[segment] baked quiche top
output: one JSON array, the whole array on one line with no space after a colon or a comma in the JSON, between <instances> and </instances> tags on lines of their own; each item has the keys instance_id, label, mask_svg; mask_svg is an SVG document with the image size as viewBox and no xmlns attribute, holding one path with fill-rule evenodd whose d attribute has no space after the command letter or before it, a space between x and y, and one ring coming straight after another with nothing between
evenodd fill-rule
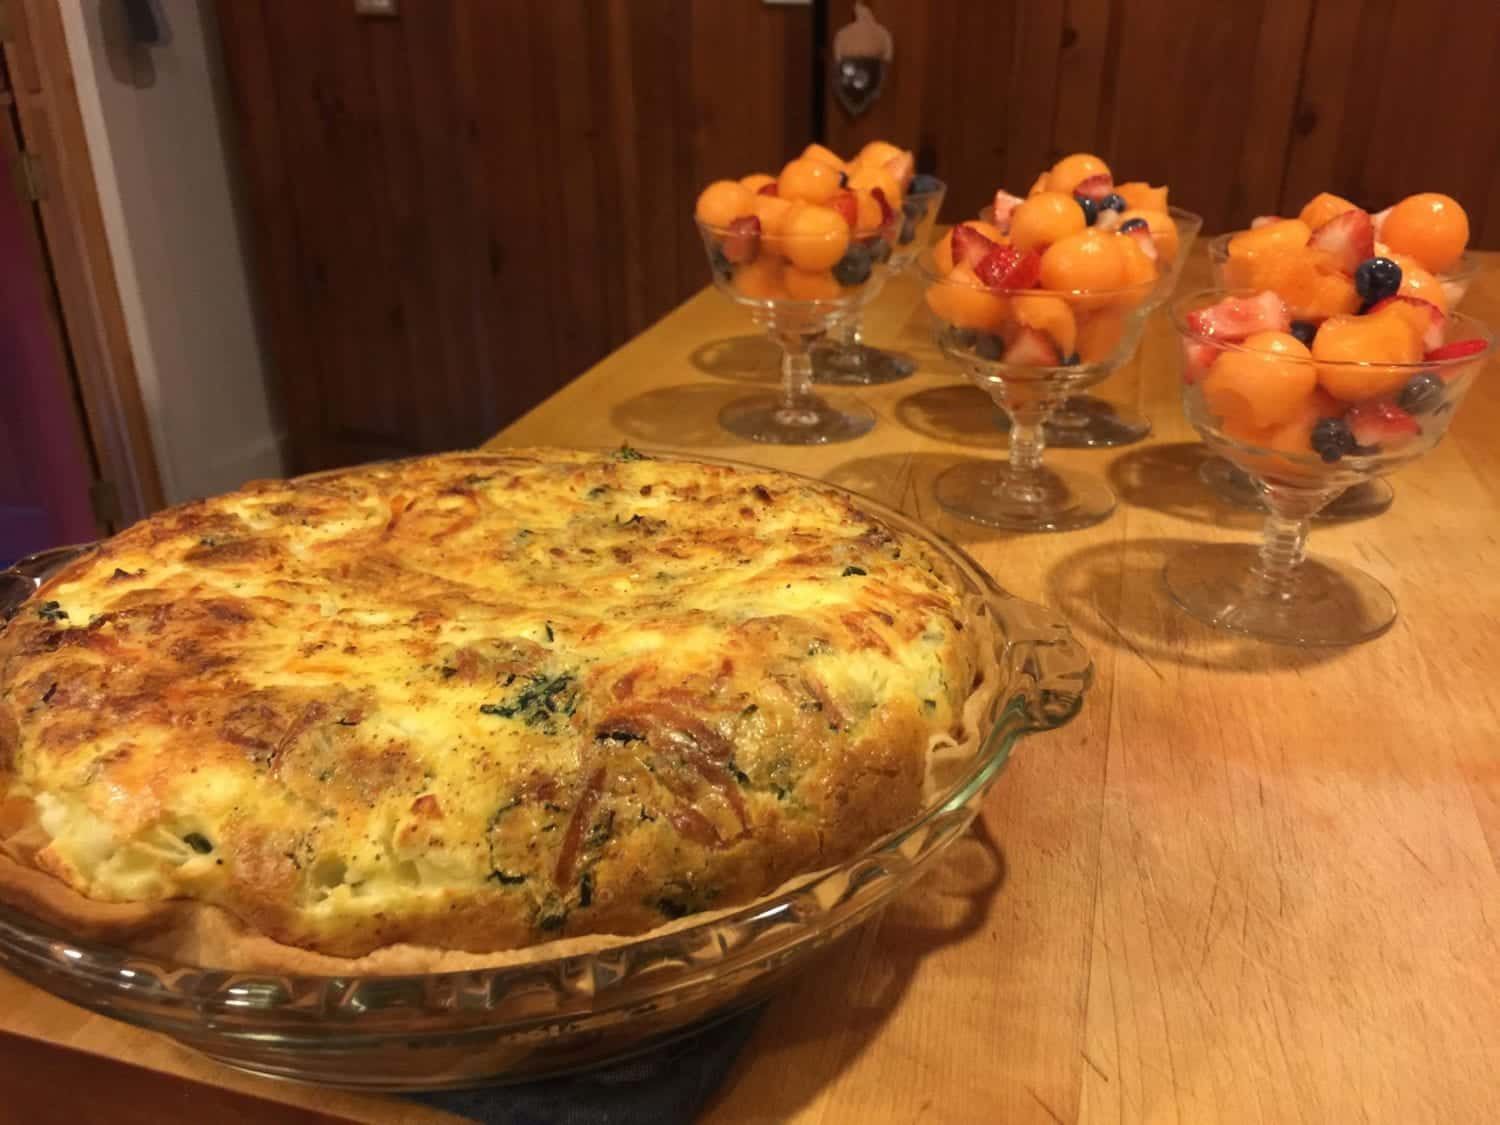
<instances>
[{"instance_id":1,"label":"baked quiche top","mask_svg":"<svg viewBox=\"0 0 1500 1125\"><path fill-rule=\"evenodd\" d=\"M749 901L796 875L843 859L919 810L929 747L957 737L982 667L963 601L937 555L834 490L774 471L645 457L627 449L613 455L534 450L437 456L269 483L161 512L100 546L48 581L0 632L0 840L9 864L62 882L74 904L187 902L224 911L247 931L296 948L351 958L396 943L479 952L512 949L566 935L638 933L685 914Z\"/></svg>"}]
</instances>

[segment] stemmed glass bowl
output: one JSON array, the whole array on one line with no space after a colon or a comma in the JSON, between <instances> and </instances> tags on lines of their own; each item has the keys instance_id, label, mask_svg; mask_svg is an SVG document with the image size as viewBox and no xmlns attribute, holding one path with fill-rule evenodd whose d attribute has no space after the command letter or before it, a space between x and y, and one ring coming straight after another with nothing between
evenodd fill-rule
<instances>
[{"instance_id":1,"label":"stemmed glass bowl","mask_svg":"<svg viewBox=\"0 0 1500 1125\"><path fill-rule=\"evenodd\" d=\"M1387 510L1393 501L1394 494L1389 483L1378 476L1352 485L1335 498L1313 518L1320 520L1348 520L1372 517ZM1265 511L1263 498L1254 481L1231 461L1221 457L1204 459L1199 468L1199 477L1217 497L1237 507ZM1475 278L1482 272L1483 265L1473 253L1464 253L1455 267L1438 277L1449 309L1457 309ZM1215 285L1231 289L1241 283L1228 272L1229 242L1241 232L1235 231L1215 237L1207 244Z\"/></svg>"},{"instance_id":2,"label":"stemmed glass bowl","mask_svg":"<svg viewBox=\"0 0 1500 1125\"><path fill-rule=\"evenodd\" d=\"M1054 411L1045 424L1047 444L1062 448L1110 448L1141 441L1151 433L1150 421L1137 412L1090 394L1070 394ZM1152 308L1166 304L1175 290L1189 252L1203 224L1202 216L1172 205L1167 210L1176 232L1175 241L1160 232L1154 235L1162 260L1170 262L1170 267L1163 271L1149 300ZM982 220L993 221L993 207L986 207L980 214Z\"/></svg>"},{"instance_id":3,"label":"stemmed glass bowl","mask_svg":"<svg viewBox=\"0 0 1500 1125\"><path fill-rule=\"evenodd\" d=\"M861 339L861 314L857 311L839 325L826 341L814 351L816 381L825 384L863 386L890 383L911 376L917 365L909 356L865 344ZM947 184L935 177L926 175L915 178L904 199L888 266L891 273L906 269L932 241L932 232L946 195Z\"/></svg>"},{"instance_id":4,"label":"stemmed glass bowl","mask_svg":"<svg viewBox=\"0 0 1500 1125\"><path fill-rule=\"evenodd\" d=\"M782 348L782 385L777 393L752 395L730 403L720 412L719 423L734 435L755 442L798 445L834 443L856 439L873 429L875 417L867 406L850 397L831 403L812 391L812 345L852 317L878 291L887 274L893 244L899 232L893 222L874 232L850 232L847 227L804 233L761 233L758 221L721 227L696 219L717 287L744 310Z\"/></svg>"},{"instance_id":5,"label":"stemmed glass bowl","mask_svg":"<svg viewBox=\"0 0 1500 1125\"><path fill-rule=\"evenodd\" d=\"M1183 298L1173 305L1172 318L1182 352L1183 400L1185 415L1210 448L1253 480L1267 511L1262 544L1221 543L1197 545L1171 558L1164 571L1165 585L1178 606L1211 625L1267 640L1300 645L1346 645L1374 638L1393 623L1397 606L1390 592L1369 574L1343 563L1305 553L1310 519L1345 489L1388 473L1426 453L1441 439L1462 399L1489 358L1494 338L1483 324L1465 315L1450 315L1445 326L1445 350L1465 354L1408 364L1336 362L1252 350L1196 331L1188 315L1230 296L1254 296L1251 291L1209 290ZM1284 389L1267 398L1251 384L1271 379Z\"/></svg>"},{"instance_id":6,"label":"stemmed glass bowl","mask_svg":"<svg viewBox=\"0 0 1500 1125\"><path fill-rule=\"evenodd\" d=\"M940 349L1007 414L1010 426L1007 461L967 460L943 472L934 485L938 501L952 514L982 524L1017 531L1059 531L1089 526L1105 518L1115 509L1115 497L1101 477L1043 465L1049 417L1072 396L1106 378L1134 354L1160 280L1109 290L982 289L940 274L929 251L917 259L935 336Z\"/></svg>"}]
</instances>

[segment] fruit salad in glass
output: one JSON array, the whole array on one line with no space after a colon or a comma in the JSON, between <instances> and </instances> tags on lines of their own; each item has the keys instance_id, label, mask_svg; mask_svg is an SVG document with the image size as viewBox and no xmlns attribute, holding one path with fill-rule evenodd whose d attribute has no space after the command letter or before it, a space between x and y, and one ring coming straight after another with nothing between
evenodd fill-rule
<instances>
[{"instance_id":1,"label":"fruit salad in glass","mask_svg":"<svg viewBox=\"0 0 1500 1125\"><path fill-rule=\"evenodd\" d=\"M1210 243L1210 256L1219 286L1275 290L1290 310L1294 332L1308 341L1326 319L1374 311L1402 301L1417 320L1424 313L1436 322L1459 305L1479 268L1467 251L1470 222L1461 204L1440 193L1418 193L1374 214L1337 195L1324 192L1309 201L1295 218L1258 217L1250 229L1221 236ZM1391 488L1377 478L1352 487L1324 510L1325 518L1346 519L1378 514L1391 504ZM1204 480L1220 497L1241 506L1260 506L1260 496L1248 478L1224 461L1207 461L1201 471Z\"/></svg>"},{"instance_id":2,"label":"fruit salad in glass","mask_svg":"<svg viewBox=\"0 0 1500 1125\"><path fill-rule=\"evenodd\" d=\"M1347 487L1391 471L1430 450L1444 434L1461 399L1479 376L1493 346L1490 332L1476 320L1396 295L1376 298L1365 310L1328 315L1310 333L1287 300L1273 290L1206 291L1176 303L1173 320L1181 343L1183 403L1187 417L1210 447L1254 480L1268 512L1263 545L1211 544L1185 551L1167 565L1166 586L1183 609L1216 626L1276 641L1307 645L1345 645L1378 636L1395 618L1395 600L1376 580L1351 566L1305 555L1309 519Z\"/></svg>"},{"instance_id":3,"label":"fruit salad in glass","mask_svg":"<svg viewBox=\"0 0 1500 1125\"><path fill-rule=\"evenodd\" d=\"M1167 262L1148 223L1088 224L1076 200L1060 193L1040 193L1017 207L1006 228L981 220L959 223L918 261L939 347L1009 415L1010 443L1008 463L964 462L945 472L937 481L937 499L952 513L977 522L1015 530L1063 530L1095 523L1114 509L1114 496L1100 478L1042 466L1046 420L1065 399L1105 378L1133 354Z\"/></svg>"},{"instance_id":4,"label":"fruit salad in glass","mask_svg":"<svg viewBox=\"0 0 1500 1125\"><path fill-rule=\"evenodd\" d=\"M779 394L755 396L732 403L720 414L720 423L737 435L754 441L787 444L816 444L856 439L874 426L873 413L850 399L837 408L812 392L811 345L855 313L878 289L902 227L903 180L899 169L869 164L848 172L835 167L828 157L804 155L788 163L776 178L763 173L709 184L698 197L695 213L716 286L744 308L783 348L783 386Z\"/></svg>"},{"instance_id":5,"label":"fruit salad in glass","mask_svg":"<svg viewBox=\"0 0 1500 1125\"><path fill-rule=\"evenodd\" d=\"M996 192L993 203L981 212L981 222L1004 235L1018 248L1043 248L1059 238L1082 229L1144 231L1150 238L1159 286L1152 292L1152 304L1164 303L1174 289L1188 251L1202 224L1201 217L1168 204L1168 188L1137 181L1116 184L1107 163L1093 154L1077 153L1064 157L1037 178L1024 198L1003 189ZM1148 420L1091 395L1075 395L1064 401L1047 421L1047 439L1053 445L1075 447L1115 446L1140 440L1151 432Z\"/></svg>"}]
</instances>

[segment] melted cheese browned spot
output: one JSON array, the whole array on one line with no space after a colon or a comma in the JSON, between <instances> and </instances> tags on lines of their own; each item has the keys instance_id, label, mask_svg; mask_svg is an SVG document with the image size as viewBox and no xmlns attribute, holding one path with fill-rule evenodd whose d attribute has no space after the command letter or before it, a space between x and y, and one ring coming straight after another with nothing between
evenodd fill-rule
<instances>
[{"instance_id":1,"label":"melted cheese browned spot","mask_svg":"<svg viewBox=\"0 0 1500 1125\"><path fill-rule=\"evenodd\" d=\"M93 899L118 902L188 898L218 905L278 941L348 956L400 941L478 951L512 948L563 934L639 932L686 913L748 900L800 872L831 864L908 819L919 806L930 738L954 728L977 673L960 598L923 544L881 523L846 495L770 471L543 450L431 457L291 482L270 482L166 511L114 538L36 593L0 635L0 805L33 809L41 831L25 858Z\"/></svg>"}]
</instances>

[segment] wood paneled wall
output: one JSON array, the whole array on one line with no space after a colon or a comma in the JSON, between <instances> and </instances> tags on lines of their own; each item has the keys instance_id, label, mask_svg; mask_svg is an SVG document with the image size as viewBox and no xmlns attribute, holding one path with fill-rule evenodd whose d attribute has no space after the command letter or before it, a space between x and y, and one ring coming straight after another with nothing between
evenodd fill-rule
<instances>
[{"instance_id":1,"label":"wood paneled wall","mask_svg":"<svg viewBox=\"0 0 1500 1125\"><path fill-rule=\"evenodd\" d=\"M477 443L674 306L708 280L705 256L689 218L696 191L708 179L778 165L812 134L812 10L743 0L401 0L397 18L357 17L352 0L226 0L219 8L242 148L261 292L298 470Z\"/></svg>"},{"instance_id":2,"label":"wood paneled wall","mask_svg":"<svg viewBox=\"0 0 1500 1125\"><path fill-rule=\"evenodd\" d=\"M1023 193L1039 171L1067 152L1086 149L1107 158L1120 178L1170 183L1173 201L1204 214L1209 232L1244 226L1255 214L1295 212L1312 195L1327 189L1376 208L1419 189L1449 192L1469 207L1478 246L1500 247L1500 69L1492 61L1500 41L1500 3L1490 0L868 0L876 15L893 33L896 57L881 98L867 115L853 121L829 95L826 105L828 144L851 153L875 135L906 140L949 185L948 218L970 215L1002 185ZM852 18L853 0L828 0L828 25L833 31Z\"/></svg>"}]
</instances>

